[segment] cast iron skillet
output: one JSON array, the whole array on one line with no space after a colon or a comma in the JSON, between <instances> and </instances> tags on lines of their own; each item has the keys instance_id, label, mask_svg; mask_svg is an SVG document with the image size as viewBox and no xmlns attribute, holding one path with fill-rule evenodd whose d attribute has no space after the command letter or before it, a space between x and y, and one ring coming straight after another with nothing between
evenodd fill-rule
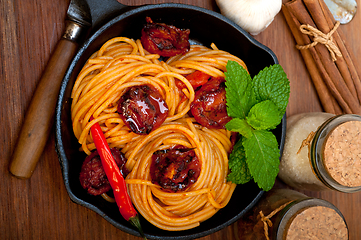
<instances>
[{"instance_id":1,"label":"cast iron skillet","mask_svg":"<svg viewBox=\"0 0 361 240\"><path fill-rule=\"evenodd\" d=\"M73 134L70 113L71 98L70 93L76 77L89 56L95 51L107 40L113 37L122 36L138 39L147 15L155 22L160 22L174 25L180 28L189 28L191 42L201 44L209 47L212 42L216 44L219 49L228 51L244 60L252 77L265 67L279 62L272 51L255 40L246 32L234 23L218 13L198 7L180 4L161 4L157 5L147 5L128 9L99 28L83 45L71 63L62 83L56 111L56 147L62 169L65 186L72 201L95 211L116 227L128 233L139 236L138 232L126 221L121 216L116 205L106 202L101 196L97 197L89 195L82 189L78 178L82 162L85 158L85 154L79 151L80 146ZM195 239L215 232L235 222L256 204L263 193L254 182L243 185L238 185L228 205L214 216L194 229L176 232L165 231L155 227L141 217L141 223L146 236L150 239ZM274 132L278 140L282 152L284 142L286 121L284 116L282 122Z\"/></svg>"}]
</instances>

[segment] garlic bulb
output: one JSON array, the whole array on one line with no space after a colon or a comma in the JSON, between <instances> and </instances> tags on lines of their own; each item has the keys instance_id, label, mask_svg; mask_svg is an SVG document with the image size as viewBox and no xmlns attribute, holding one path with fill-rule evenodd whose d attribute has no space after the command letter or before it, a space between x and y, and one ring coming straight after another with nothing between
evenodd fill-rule
<instances>
[{"instance_id":1,"label":"garlic bulb","mask_svg":"<svg viewBox=\"0 0 361 240\"><path fill-rule=\"evenodd\" d=\"M256 35L266 29L281 9L282 4L282 0L215 0L222 14L237 24L252 35Z\"/></svg>"}]
</instances>

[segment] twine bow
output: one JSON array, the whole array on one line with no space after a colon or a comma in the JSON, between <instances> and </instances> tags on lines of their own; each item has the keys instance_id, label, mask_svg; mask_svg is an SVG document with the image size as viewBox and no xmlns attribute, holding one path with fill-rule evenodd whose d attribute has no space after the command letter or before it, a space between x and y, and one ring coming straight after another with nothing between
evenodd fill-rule
<instances>
[{"instance_id":1,"label":"twine bow","mask_svg":"<svg viewBox=\"0 0 361 240\"><path fill-rule=\"evenodd\" d=\"M333 61L337 60L336 56L341 57L342 57L342 54L337 46L333 41L333 39L332 34L336 31L340 24L341 23L337 21L335 25L331 31L330 32L326 34L315 28L309 25L309 24L300 26L300 31L304 34L309 35L314 37L312 43L303 46L297 45L297 49L301 50L310 48L315 46L319 43L324 44L329 51L331 55Z\"/></svg>"},{"instance_id":2,"label":"twine bow","mask_svg":"<svg viewBox=\"0 0 361 240\"><path fill-rule=\"evenodd\" d=\"M290 201L282 205L270 213L269 215L265 216L264 217L263 211L260 211L259 214L264 225L264 231L266 239L269 240L268 229L268 227L272 227L272 221L269 219L271 218L277 213L283 209L289 204L294 201Z\"/></svg>"}]
</instances>

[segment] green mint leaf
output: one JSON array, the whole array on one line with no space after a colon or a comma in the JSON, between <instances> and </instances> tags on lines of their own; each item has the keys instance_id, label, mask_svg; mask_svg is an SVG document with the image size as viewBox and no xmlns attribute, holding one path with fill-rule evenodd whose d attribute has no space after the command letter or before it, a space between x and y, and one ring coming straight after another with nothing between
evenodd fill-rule
<instances>
[{"instance_id":1,"label":"green mint leaf","mask_svg":"<svg viewBox=\"0 0 361 240\"><path fill-rule=\"evenodd\" d=\"M234 61L228 61L226 68L228 72L225 72L226 80L226 90L227 108L227 112L230 117L243 119L247 116L250 109L256 102L255 95L253 90L252 79L246 70L240 65Z\"/></svg>"},{"instance_id":2,"label":"green mint leaf","mask_svg":"<svg viewBox=\"0 0 361 240\"><path fill-rule=\"evenodd\" d=\"M245 150L246 160L251 174L254 180L258 185L261 188L265 191L269 191L273 186L279 170L279 160L280 154L278 148L278 143L276 138L273 133L265 130L257 130L253 132L254 136L250 138L243 138L242 142Z\"/></svg>"},{"instance_id":3,"label":"green mint leaf","mask_svg":"<svg viewBox=\"0 0 361 240\"><path fill-rule=\"evenodd\" d=\"M282 67L278 64L274 64L273 66L267 67L261 71L253 78L254 90L256 98L259 102L266 100L271 100L277 106L280 111L279 113L281 116L285 113L289 98L290 90L289 81Z\"/></svg>"},{"instance_id":4,"label":"green mint leaf","mask_svg":"<svg viewBox=\"0 0 361 240\"><path fill-rule=\"evenodd\" d=\"M286 109L288 103L290 90L289 82L285 73L280 65L276 64L266 68L261 71L252 79L244 68L234 61L227 62L226 83L226 89L227 111L228 115L233 118L226 126L228 130L237 132L242 135L242 140L237 143L230 156L229 161L229 167L231 172L228 176L229 180L238 184L247 182L253 178L260 188L266 191L270 190L273 186L279 170L279 159L280 155L277 140L275 136L270 130L276 128L281 121ZM242 146L239 146L240 142Z\"/></svg>"},{"instance_id":5,"label":"green mint leaf","mask_svg":"<svg viewBox=\"0 0 361 240\"><path fill-rule=\"evenodd\" d=\"M233 118L225 125L226 129L233 132L238 132L243 136L247 138L252 137L252 127L249 125L245 119L235 118Z\"/></svg>"},{"instance_id":6,"label":"green mint leaf","mask_svg":"<svg viewBox=\"0 0 361 240\"><path fill-rule=\"evenodd\" d=\"M243 184L249 182L252 178L248 168L245 156L245 152L242 144L242 140L239 140L235 145L232 152L229 157L229 168L232 172L227 176L227 180L232 182L236 184Z\"/></svg>"},{"instance_id":7,"label":"green mint leaf","mask_svg":"<svg viewBox=\"0 0 361 240\"><path fill-rule=\"evenodd\" d=\"M259 103L258 103L252 107L246 119L247 119L247 123L255 129L260 130L268 130L276 128L279 123L280 123L282 118L277 107L273 102L269 100L266 100Z\"/></svg>"}]
</instances>

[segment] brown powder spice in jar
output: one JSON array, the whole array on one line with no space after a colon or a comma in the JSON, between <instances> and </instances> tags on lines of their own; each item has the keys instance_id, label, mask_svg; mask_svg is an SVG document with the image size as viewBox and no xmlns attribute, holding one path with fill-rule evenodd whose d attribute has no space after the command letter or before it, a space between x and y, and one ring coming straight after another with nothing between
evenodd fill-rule
<instances>
[{"instance_id":1,"label":"brown powder spice in jar","mask_svg":"<svg viewBox=\"0 0 361 240\"><path fill-rule=\"evenodd\" d=\"M320 239L335 240L348 240L348 232L347 227L342 217L334 210L330 208L322 206L316 206L314 207L306 208L299 213L295 217L289 226L284 239L287 240L316 240Z\"/></svg>"},{"instance_id":2,"label":"brown powder spice in jar","mask_svg":"<svg viewBox=\"0 0 361 240\"><path fill-rule=\"evenodd\" d=\"M361 186L361 121L350 121L342 124L335 128L328 137L325 143L324 148L324 164L332 178L340 184L345 186L354 187Z\"/></svg>"}]
</instances>

